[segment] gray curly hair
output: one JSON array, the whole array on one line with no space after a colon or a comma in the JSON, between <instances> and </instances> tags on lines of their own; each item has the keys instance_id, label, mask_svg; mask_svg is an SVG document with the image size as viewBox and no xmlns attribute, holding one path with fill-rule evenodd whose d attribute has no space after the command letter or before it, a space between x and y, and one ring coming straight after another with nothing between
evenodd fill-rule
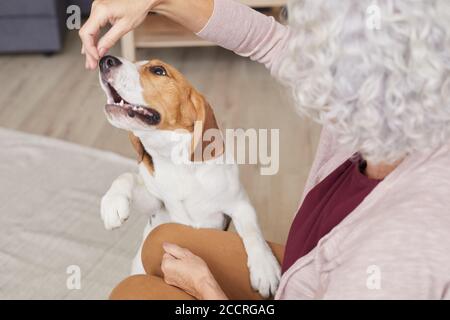
<instances>
[{"instance_id":1,"label":"gray curly hair","mask_svg":"<svg viewBox=\"0 0 450 320\"><path fill-rule=\"evenodd\" d=\"M394 162L413 152L430 150L450 141L450 0L292 0L289 5L289 17L292 33L288 56L281 64L279 77L291 87L300 113L306 115L331 128L340 143L361 152L366 159L375 162ZM369 28L369 7L379 10L379 28Z\"/></svg>"}]
</instances>

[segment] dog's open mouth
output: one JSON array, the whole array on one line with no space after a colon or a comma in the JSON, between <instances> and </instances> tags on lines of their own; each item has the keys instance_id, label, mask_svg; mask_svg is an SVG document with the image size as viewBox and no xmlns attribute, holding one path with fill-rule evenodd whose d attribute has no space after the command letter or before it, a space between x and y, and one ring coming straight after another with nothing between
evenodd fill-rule
<instances>
[{"instance_id":1,"label":"dog's open mouth","mask_svg":"<svg viewBox=\"0 0 450 320\"><path fill-rule=\"evenodd\" d=\"M129 117L132 118L136 117L147 124L151 125L155 125L159 123L161 119L159 112L151 108L132 104L123 99L114 88L109 83L105 83L108 89L113 103L109 103L105 106L105 110L109 113L119 112L125 114Z\"/></svg>"}]
</instances>

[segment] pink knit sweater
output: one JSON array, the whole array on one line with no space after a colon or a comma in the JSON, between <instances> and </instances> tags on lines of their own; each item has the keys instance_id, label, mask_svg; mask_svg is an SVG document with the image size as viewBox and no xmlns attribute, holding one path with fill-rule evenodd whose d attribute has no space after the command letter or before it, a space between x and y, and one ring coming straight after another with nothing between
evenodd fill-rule
<instances>
[{"instance_id":1,"label":"pink knit sweater","mask_svg":"<svg viewBox=\"0 0 450 320\"><path fill-rule=\"evenodd\" d=\"M275 299L450 299L450 143L428 153L419 153L408 156L399 167L381 182L354 211L320 241L316 248L293 264L282 277ZM214 13L207 24L197 35L239 54L265 64L272 74L276 74L290 37L289 28L233 0L215 0ZM317 152L303 196L357 150L347 150L337 144L331 132L324 127Z\"/></svg>"}]
</instances>

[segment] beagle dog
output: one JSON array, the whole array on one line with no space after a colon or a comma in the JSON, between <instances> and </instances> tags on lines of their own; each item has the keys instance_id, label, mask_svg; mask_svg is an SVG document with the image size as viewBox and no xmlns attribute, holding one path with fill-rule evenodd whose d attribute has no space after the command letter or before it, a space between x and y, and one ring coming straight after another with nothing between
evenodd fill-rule
<instances>
[{"instance_id":1,"label":"beagle dog","mask_svg":"<svg viewBox=\"0 0 450 320\"><path fill-rule=\"evenodd\" d=\"M113 229L121 226L129 217L131 203L138 206L150 215L144 231L144 240L150 231L158 225L167 222L182 223L196 228L209 228L226 229L230 218L242 240L248 256L248 265L252 287L265 297L275 293L280 277L280 266L266 242L258 225L256 213L240 181L237 165L214 161L225 153L223 141L216 136L214 143L216 147L209 153L196 152L207 149L211 145L211 141L204 142L204 134L209 130L218 130L217 123L212 109L203 96L173 67L159 60L152 60L133 63L124 59L106 55L99 62L101 85L107 96L105 111L108 120L113 126L128 131L131 142L138 155L139 165L138 173L124 173L115 180L101 201L101 216L106 229ZM145 273L141 260L142 243L132 264L132 274ZM184 150L179 153L173 150ZM199 124L201 129L197 130Z\"/></svg>"}]
</instances>

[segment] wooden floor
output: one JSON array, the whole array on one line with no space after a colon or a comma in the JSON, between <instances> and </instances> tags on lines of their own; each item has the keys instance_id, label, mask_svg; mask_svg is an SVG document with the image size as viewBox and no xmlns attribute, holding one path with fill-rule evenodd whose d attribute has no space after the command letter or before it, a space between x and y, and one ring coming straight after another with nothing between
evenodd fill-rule
<instances>
[{"instance_id":1,"label":"wooden floor","mask_svg":"<svg viewBox=\"0 0 450 320\"><path fill-rule=\"evenodd\" d=\"M300 197L312 161L319 135L319 127L308 120L304 120L297 116L285 90L280 87L264 67L220 48L206 48L138 50L138 59L159 58L179 68L194 85L207 97L214 109L221 128L280 128L280 172L273 176L260 176L258 164L241 166L241 176L256 209L265 235L268 240L284 243ZM98 83L97 72L89 72L84 69L84 62L79 54L80 46L75 32L67 36L64 52L48 58L40 55L0 55L0 126L57 138L96 148L113 151L126 156L135 157L125 132L114 128L107 123L102 110L105 103L105 97ZM117 47L112 53L120 54Z\"/></svg>"}]
</instances>

